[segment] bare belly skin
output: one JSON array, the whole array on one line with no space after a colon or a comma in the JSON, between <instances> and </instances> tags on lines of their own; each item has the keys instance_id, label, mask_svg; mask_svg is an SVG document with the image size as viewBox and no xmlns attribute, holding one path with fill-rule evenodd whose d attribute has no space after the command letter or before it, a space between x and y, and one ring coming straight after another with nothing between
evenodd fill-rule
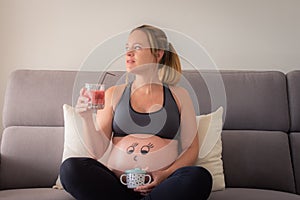
<instances>
[{"instance_id":1,"label":"bare belly skin","mask_svg":"<svg viewBox=\"0 0 300 200\"><path fill-rule=\"evenodd\" d=\"M108 167L113 170L118 177L127 170L135 168L140 168L148 172L152 172L164 169L171 165L178 157L178 140L173 140L161 138L157 136L149 134L131 134L124 137L113 137L113 147L108 160Z\"/></svg>"}]
</instances>

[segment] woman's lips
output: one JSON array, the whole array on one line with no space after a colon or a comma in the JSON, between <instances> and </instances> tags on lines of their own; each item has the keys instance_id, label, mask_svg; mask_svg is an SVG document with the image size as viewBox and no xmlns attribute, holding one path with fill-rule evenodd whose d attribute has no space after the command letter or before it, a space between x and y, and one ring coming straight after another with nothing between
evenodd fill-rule
<instances>
[{"instance_id":1,"label":"woman's lips","mask_svg":"<svg viewBox=\"0 0 300 200\"><path fill-rule=\"evenodd\" d=\"M130 64L136 62L133 60L126 60L128 61L126 62Z\"/></svg>"}]
</instances>

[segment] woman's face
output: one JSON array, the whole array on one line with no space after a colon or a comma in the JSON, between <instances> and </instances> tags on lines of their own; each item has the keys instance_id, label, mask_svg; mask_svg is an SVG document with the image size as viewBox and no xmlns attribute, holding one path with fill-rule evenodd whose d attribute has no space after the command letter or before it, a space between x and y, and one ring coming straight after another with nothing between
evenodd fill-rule
<instances>
[{"instance_id":1,"label":"woman's face","mask_svg":"<svg viewBox=\"0 0 300 200\"><path fill-rule=\"evenodd\" d=\"M129 72L138 67L149 65L152 65L152 63L157 63L157 60L151 52L150 45L147 36L143 31L139 30L135 30L129 35L127 44L126 45L126 68Z\"/></svg>"}]
</instances>

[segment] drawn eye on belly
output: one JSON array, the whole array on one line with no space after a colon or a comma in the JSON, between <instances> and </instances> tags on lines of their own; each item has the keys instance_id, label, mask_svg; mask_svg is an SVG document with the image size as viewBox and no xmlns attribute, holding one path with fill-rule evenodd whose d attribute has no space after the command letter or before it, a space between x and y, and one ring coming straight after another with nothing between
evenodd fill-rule
<instances>
[{"instance_id":1,"label":"drawn eye on belly","mask_svg":"<svg viewBox=\"0 0 300 200\"><path fill-rule=\"evenodd\" d=\"M134 143L128 147L126 151L128 153L126 154L131 154L135 151L135 147L138 146L138 143Z\"/></svg>"},{"instance_id":2,"label":"drawn eye on belly","mask_svg":"<svg viewBox=\"0 0 300 200\"><path fill-rule=\"evenodd\" d=\"M142 146L140 151L142 155L143 154L144 155L150 152L150 149L154 147L155 146L151 143L150 143L147 145Z\"/></svg>"},{"instance_id":3,"label":"drawn eye on belly","mask_svg":"<svg viewBox=\"0 0 300 200\"><path fill-rule=\"evenodd\" d=\"M151 148L155 147L154 146L154 144L150 143L146 145L144 145L142 146L140 150L140 153L143 155L145 155L149 153ZM127 154L133 154L131 153L135 152L136 147L140 144L138 143L134 143L128 147L127 148L126 150Z\"/></svg>"}]
</instances>

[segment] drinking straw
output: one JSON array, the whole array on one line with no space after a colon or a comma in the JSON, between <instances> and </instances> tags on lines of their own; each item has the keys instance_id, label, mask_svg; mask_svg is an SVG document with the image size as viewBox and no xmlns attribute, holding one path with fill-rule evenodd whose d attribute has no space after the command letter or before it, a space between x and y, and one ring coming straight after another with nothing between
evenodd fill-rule
<instances>
[{"instance_id":1,"label":"drinking straw","mask_svg":"<svg viewBox=\"0 0 300 200\"><path fill-rule=\"evenodd\" d=\"M103 76L100 80L101 80L100 83L101 84L103 84L107 74L109 75L116 76L116 75L110 72L105 72Z\"/></svg>"}]
</instances>

